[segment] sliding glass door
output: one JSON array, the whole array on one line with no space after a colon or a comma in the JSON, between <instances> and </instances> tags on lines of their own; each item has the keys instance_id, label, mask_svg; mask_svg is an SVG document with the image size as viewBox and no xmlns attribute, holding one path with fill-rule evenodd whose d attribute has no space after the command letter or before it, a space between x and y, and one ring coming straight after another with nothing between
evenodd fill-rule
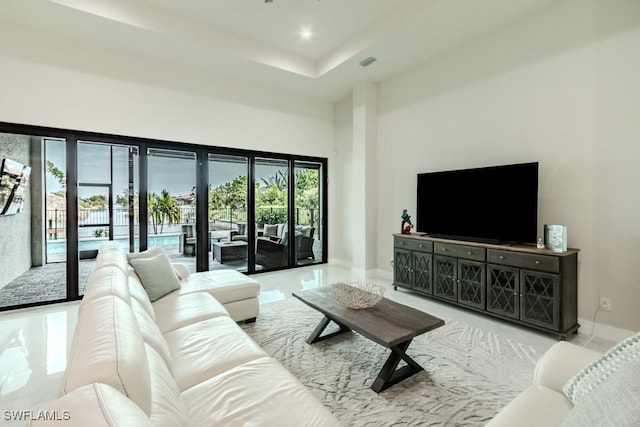
<instances>
[{"instance_id":1,"label":"sliding glass door","mask_svg":"<svg viewBox=\"0 0 640 427\"><path fill-rule=\"evenodd\" d=\"M47 263L61 263L66 262L67 250L66 227L66 158L65 141L60 139L44 138L45 162L45 234L46 241L45 256Z\"/></svg>"},{"instance_id":2,"label":"sliding glass door","mask_svg":"<svg viewBox=\"0 0 640 427\"><path fill-rule=\"evenodd\" d=\"M248 157L217 154L208 154L209 163L208 206L209 233L211 249L211 256L209 263L209 270L226 269L233 269L243 272L248 271L248 261L249 245L254 244L254 239L249 238L250 228L255 234L255 225L250 227L248 221L247 199L248 195Z\"/></svg>"},{"instance_id":3,"label":"sliding glass door","mask_svg":"<svg viewBox=\"0 0 640 427\"><path fill-rule=\"evenodd\" d=\"M255 251L255 269L260 270L287 267L289 263L289 245L295 242L294 238L290 240L288 222L289 214L288 161L283 159L255 158L254 170L255 200L254 207L255 217L258 233Z\"/></svg>"},{"instance_id":4,"label":"sliding glass door","mask_svg":"<svg viewBox=\"0 0 640 427\"><path fill-rule=\"evenodd\" d=\"M148 248L155 247L160 247L169 257L182 263L192 272L196 271L197 236L196 221L196 152L155 148L149 148L147 152L148 170L147 214L148 222Z\"/></svg>"},{"instance_id":5,"label":"sliding glass door","mask_svg":"<svg viewBox=\"0 0 640 427\"><path fill-rule=\"evenodd\" d=\"M0 124L7 133L0 133L0 161L8 167L8 176L0 189L0 206L9 202L5 187L16 182L14 162L31 173L16 193L11 210L0 209L0 271L0 310L75 299L82 295L101 245L113 240L130 253L160 246L174 262L182 262L191 272L222 269L231 269L251 273L326 262L326 197L323 186L326 181L326 159L161 141L7 124Z\"/></svg>"},{"instance_id":6,"label":"sliding glass door","mask_svg":"<svg viewBox=\"0 0 640 427\"><path fill-rule=\"evenodd\" d=\"M139 246L139 216L137 211L139 188L139 174L138 147L91 141L79 141L77 145L78 201L78 236L79 280L80 296L84 293L84 287L94 266L93 262L101 245L107 241L115 241L127 251L135 251Z\"/></svg>"},{"instance_id":7,"label":"sliding glass door","mask_svg":"<svg viewBox=\"0 0 640 427\"><path fill-rule=\"evenodd\" d=\"M68 296L67 287L67 276L66 183L66 142L64 138L8 133L0 133L0 241L0 309L25 306L65 300Z\"/></svg>"},{"instance_id":8,"label":"sliding glass door","mask_svg":"<svg viewBox=\"0 0 640 427\"><path fill-rule=\"evenodd\" d=\"M323 258L321 237L323 232L322 227L321 185L323 173L322 163L294 161L294 175L295 207L294 211L296 239L295 254L296 265L306 265L321 262Z\"/></svg>"}]
</instances>

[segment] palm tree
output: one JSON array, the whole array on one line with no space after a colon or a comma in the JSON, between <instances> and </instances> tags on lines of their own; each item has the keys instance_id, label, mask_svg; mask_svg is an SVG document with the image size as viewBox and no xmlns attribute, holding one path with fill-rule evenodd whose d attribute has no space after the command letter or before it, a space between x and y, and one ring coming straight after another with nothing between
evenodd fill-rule
<instances>
[{"instance_id":1,"label":"palm tree","mask_svg":"<svg viewBox=\"0 0 640 427\"><path fill-rule=\"evenodd\" d=\"M287 188L287 177L285 173L279 170L275 175L266 178L262 178L261 180L263 184L263 188L275 188L279 191L285 191Z\"/></svg>"},{"instance_id":2,"label":"palm tree","mask_svg":"<svg viewBox=\"0 0 640 427\"><path fill-rule=\"evenodd\" d=\"M169 225L179 223L180 219L180 210L175 200L171 197L169 192L164 188L159 195L155 193L150 193L148 199L148 209L153 227L154 234L158 234L157 229L158 223L160 226L160 234L162 234L164 224L166 221Z\"/></svg>"},{"instance_id":3,"label":"palm tree","mask_svg":"<svg viewBox=\"0 0 640 427\"><path fill-rule=\"evenodd\" d=\"M160 213L158 209L158 202L157 204L158 196L156 193L148 193L148 207L149 217L151 221L153 228L154 234L157 234L157 224L160 220Z\"/></svg>"}]
</instances>

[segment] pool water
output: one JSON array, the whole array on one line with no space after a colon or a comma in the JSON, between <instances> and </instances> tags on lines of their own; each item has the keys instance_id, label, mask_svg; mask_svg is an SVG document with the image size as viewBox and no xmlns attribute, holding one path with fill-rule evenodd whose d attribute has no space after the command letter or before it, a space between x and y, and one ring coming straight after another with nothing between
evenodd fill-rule
<instances>
[{"instance_id":1,"label":"pool water","mask_svg":"<svg viewBox=\"0 0 640 427\"><path fill-rule=\"evenodd\" d=\"M180 234L174 234L172 235L152 235L148 236L148 246L167 246L178 245ZM96 238L92 239L81 239L78 246L79 251L92 250L98 250L102 244L106 243L109 240L105 238ZM47 241L47 254L61 254L66 252L66 240L59 240L55 241ZM128 250L129 246L129 241L128 237L117 237L112 240L118 243L119 245ZM139 247L139 238L135 237L134 242L135 246Z\"/></svg>"}]
</instances>

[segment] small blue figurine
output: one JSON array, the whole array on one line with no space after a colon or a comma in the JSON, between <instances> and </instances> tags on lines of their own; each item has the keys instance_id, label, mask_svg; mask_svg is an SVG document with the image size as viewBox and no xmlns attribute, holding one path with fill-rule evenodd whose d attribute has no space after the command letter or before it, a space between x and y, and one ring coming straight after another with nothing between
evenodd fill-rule
<instances>
[{"instance_id":1,"label":"small blue figurine","mask_svg":"<svg viewBox=\"0 0 640 427\"><path fill-rule=\"evenodd\" d=\"M413 227L413 225L411 221L411 216L408 214L407 209L404 209L401 216L402 220L401 229L401 233L404 234L410 234Z\"/></svg>"}]
</instances>

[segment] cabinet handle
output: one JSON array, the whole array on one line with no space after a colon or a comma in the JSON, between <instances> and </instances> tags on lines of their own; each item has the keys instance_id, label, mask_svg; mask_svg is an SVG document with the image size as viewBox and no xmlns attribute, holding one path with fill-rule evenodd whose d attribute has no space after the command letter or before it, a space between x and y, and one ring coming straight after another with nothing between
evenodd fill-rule
<instances>
[{"instance_id":1,"label":"cabinet handle","mask_svg":"<svg viewBox=\"0 0 640 427\"><path fill-rule=\"evenodd\" d=\"M501 255L500 254L499 259L503 260L504 258L505 257Z\"/></svg>"},{"instance_id":2,"label":"cabinet handle","mask_svg":"<svg viewBox=\"0 0 640 427\"><path fill-rule=\"evenodd\" d=\"M535 263L536 265L540 265L542 263L538 260L536 260Z\"/></svg>"},{"instance_id":3,"label":"cabinet handle","mask_svg":"<svg viewBox=\"0 0 640 427\"><path fill-rule=\"evenodd\" d=\"M468 255L472 255L474 253L472 251L468 251L467 253Z\"/></svg>"},{"instance_id":4,"label":"cabinet handle","mask_svg":"<svg viewBox=\"0 0 640 427\"><path fill-rule=\"evenodd\" d=\"M420 244L419 247L422 248L424 247L423 244Z\"/></svg>"},{"instance_id":5,"label":"cabinet handle","mask_svg":"<svg viewBox=\"0 0 640 427\"><path fill-rule=\"evenodd\" d=\"M391 266L394 266L395 264L394 260L391 260L390 262Z\"/></svg>"},{"instance_id":6,"label":"cabinet handle","mask_svg":"<svg viewBox=\"0 0 640 427\"><path fill-rule=\"evenodd\" d=\"M442 251L445 252L448 250L446 248L442 248Z\"/></svg>"},{"instance_id":7,"label":"cabinet handle","mask_svg":"<svg viewBox=\"0 0 640 427\"><path fill-rule=\"evenodd\" d=\"M518 296L518 293L516 292L513 293L514 296Z\"/></svg>"}]
</instances>

